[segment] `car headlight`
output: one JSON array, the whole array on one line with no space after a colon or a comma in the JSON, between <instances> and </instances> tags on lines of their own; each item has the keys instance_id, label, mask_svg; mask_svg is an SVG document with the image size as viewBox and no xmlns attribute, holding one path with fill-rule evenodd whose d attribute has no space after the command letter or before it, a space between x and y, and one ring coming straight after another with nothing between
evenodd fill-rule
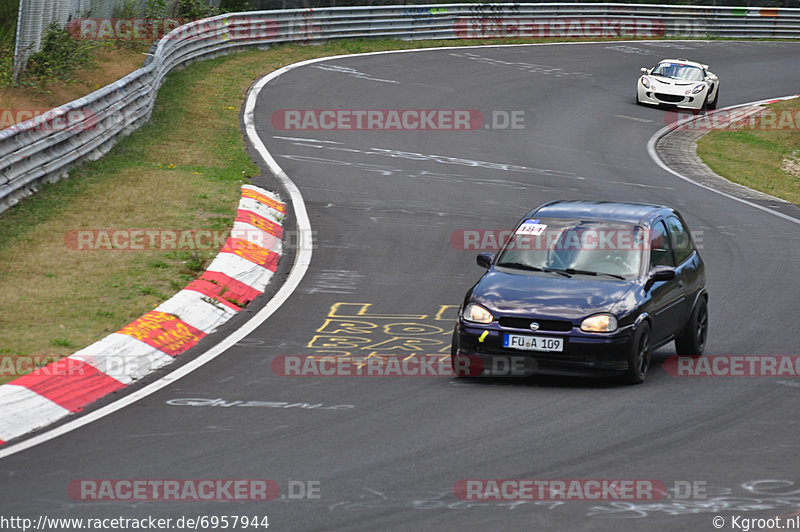
<instances>
[{"instance_id":1,"label":"car headlight","mask_svg":"<svg viewBox=\"0 0 800 532\"><path fill-rule=\"evenodd\" d=\"M699 84L692 90L692 94L696 94L702 91L706 88L706 85L704 84Z\"/></svg>"},{"instance_id":2,"label":"car headlight","mask_svg":"<svg viewBox=\"0 0 800 532\"><path fill-rule=\"evenodd\" d=\"M470 303L465 308L463 314L463 318L467 321L478 323L487 324L491 323L493 320L492 314L485 308L480 305L474 303Z\"/></svg>"},{"instance_id":3,"label":"car headlight","mask_svg":"<svg viewBox=\"0 0 800 532\"><path fill-rule=\"evenodd\" d=\"M649 81L645 76L641 77L641 82L644 87L648 89L650 88L650 83Z\"/></svg>"},{"instance_id":4,"label":"car headlight","mask_svg":"<svg viewBox=\"0 0 800 532\"><path fill-rule=\"evenodd\" d=\"M617 328L617 320L612 314L598 314L584 319L581 325L581 330L588 332L614 332Z\"/></svg>"}]
</instances>

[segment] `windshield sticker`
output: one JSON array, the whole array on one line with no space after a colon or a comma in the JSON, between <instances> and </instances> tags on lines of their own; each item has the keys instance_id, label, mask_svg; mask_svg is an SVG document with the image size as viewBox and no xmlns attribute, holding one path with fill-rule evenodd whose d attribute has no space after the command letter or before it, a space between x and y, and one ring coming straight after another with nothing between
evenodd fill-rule
<instances>
[{"instance_id":1,"label":"windshield sticker","mask_svg":"<svg viewBox=\"0 0 800 532\"><path fill-rule=\"evenodd\" d=\"M546 224L540 224L538 219L530 219L523 222L516 231L516 234L532 235L537 236L543 233L547 226Z\"/></svg>"}]
</instances>

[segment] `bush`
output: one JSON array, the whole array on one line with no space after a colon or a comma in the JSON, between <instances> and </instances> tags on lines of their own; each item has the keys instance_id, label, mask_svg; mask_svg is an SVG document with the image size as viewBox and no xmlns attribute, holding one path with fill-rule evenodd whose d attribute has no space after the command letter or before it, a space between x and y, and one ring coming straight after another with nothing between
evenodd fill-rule
<instances>
[{"instance_id":1,"label":"bush","mask_svg":"<svg viewBox=\"0 0 800 532\"><path fill-rule=\"evenodd\" d=\"M99 45L88 41L80 41L72 38L66 30L59 27L57 23L53 23L48 28L43 40L42 51L31 54L25 71L26 77L33 77L43 79L56 79L69 82L75 70L90 65L92 61L92 50Z\"/></svg>"},{"instance_id":2,"label":"bush","mask_svg":"<svg viewBox=\"0 0 800 532\"><path fill-rule=\"evenodd\" d=\"M19 0L0 0L0 49L9 46L13 47L15 39L16 29L18 14Z\"/></svg>"},{"instance_id":3,"label":"bush","mask_svg":"<svg viewBox=\"0 0 800 532\"><path fill-rule=\"evenodd\" d=\"M139 9L141 4L136 0L124 0L122 3L115 6L112 11L112 18L129 19L133 19L141 16L142 14Z\"/></svg>"},{"instance_id":4,"label":"bush","mask_svg":"<svg viewBox=\"0 0 800 532\"><path fill-rule=\"evenodd\" d=\"M149 19L158 19L163 18L167 16L169 6L167 0L146 0L145 5L145 17Z\"/></svg>"},{"instance_id":5,"label":"bush","mask_svg":"<svg viewBox=\"0 0 800 532\"><path fill-rule=\"evenodd\" d=\"M13 60L14 52L13 45L10 47L0 47L0 86L10 85L13 80Z\"/></svg>"},{"instance_id":6,"label":"bush","mask_svg":"<svg viewBox=\"0 0 800 532\"><path fill-rule=\"evenodd\" d=\"M201 0L177 0L174 6L176 18L182 18L190 20L195 20L210 17L220 13L213 7L207 5Z\"/></svg>"},{"instance_id":7,"label":"bush","mask_svg":"<svg viewBox=\"0 0 800 532\"><path fill-rule=\"evenodd\" d=\"M220 6L220 11L224 13L237 12L251 11L257 9L250 0L222 0Z\"/></svg>"},{"instance_id":8,"label":"bush","mask_svg":"<svg viewBox=\"0 0 800 532\"><path fill-rule=\"evenodd\" d=\"M13 62L17 20L18 16L19 0L0 0L0 86L9 84L12 80Z\"/></svg>"}]
</instances>

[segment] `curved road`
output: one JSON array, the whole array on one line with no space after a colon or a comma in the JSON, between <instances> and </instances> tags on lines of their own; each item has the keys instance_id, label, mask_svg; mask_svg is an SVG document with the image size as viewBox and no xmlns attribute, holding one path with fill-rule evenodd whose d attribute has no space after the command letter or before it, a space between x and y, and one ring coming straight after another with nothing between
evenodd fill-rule
<instances>
[{"instance_id":1,"label":"curved road","mask_svg":"<svg viewBox=\"0 0 800 532\"><path fill-rule=\"evenodd\" d=\"M800 232L797 225L677 179L651 162L645 143L664 123L664 112L632 103L638 68L675 55L708 63L722 81L720 106L799 92L798 43L685 42L681 41L448 49L336 59L291 70L265 87L255 111L262 141L305 196L315 237L311 267L291 299L248 338L201 369L109 417L0 461L0 511L1 515L65 517L171 517L207 515L268 515L273 530L397 529L713 530L713 516L755 518L793 515L800 509L799 381L786 378L684 378L667 375L661 363L674 352L671 345L658 351L646 384L622 387L600 381L550 378L460 381L445 377L394 378L288 377L276 375L270 364L281 355L448 352L455 307L481 273L471 252L452 244L453 231L508 228L529 208L554 199L615 199L673 204L701 236L709 283L711 326L708 355L798 355L797 307ZM269 122L275 111L290 109L416 109L478 109L487 117L522 111L522 128L448 132L280 131ZM267 502L89 502L70 499L65 488L74 479L274 479L286 498ZM654 479L673 489L673 498L656 501L464 502L452 493L460 479L516 479ZM319 499L293 500L300 481L319 481ZM681 488L691 483L706 490L692 501L678 500Z\"/></svg>"}]
</instances>

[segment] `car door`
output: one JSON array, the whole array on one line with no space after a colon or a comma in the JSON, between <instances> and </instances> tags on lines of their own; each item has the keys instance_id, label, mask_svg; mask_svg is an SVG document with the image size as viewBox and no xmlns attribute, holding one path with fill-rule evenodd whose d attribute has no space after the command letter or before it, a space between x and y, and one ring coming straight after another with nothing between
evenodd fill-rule
<instances>
[{"instance_id":1,"label":"car door","mask_svg":"<svg viewBox=\"0 0 800 532\"><path fill-rule=\"evenodd\" d=\"M650 289L651 307L651 313L653 325L653 344L661 344L673 337L678 329L684 325L683 317L685 305L684 281L678 273L673 280L655 282ZM650 229L650 270L658 266L676 267L675 260L669 233L663 220L659 219Z\"/></svg>"},{"instance_id":2,"label":"car door","mask_svg":"<svg viewBox=\"0 0 800 532\"><path fill-rule=\"evenodd\" d=\"M692 241L683 221L676 216L671 215L666 217L666 224L668 229L676 264L676 277L683 282L683 289L685 296L685 302L679 326L687 323L691 315L694 305L697 293L702 287L702 279L699 255L695 253Z\"/></svg>"}]
</instances>

